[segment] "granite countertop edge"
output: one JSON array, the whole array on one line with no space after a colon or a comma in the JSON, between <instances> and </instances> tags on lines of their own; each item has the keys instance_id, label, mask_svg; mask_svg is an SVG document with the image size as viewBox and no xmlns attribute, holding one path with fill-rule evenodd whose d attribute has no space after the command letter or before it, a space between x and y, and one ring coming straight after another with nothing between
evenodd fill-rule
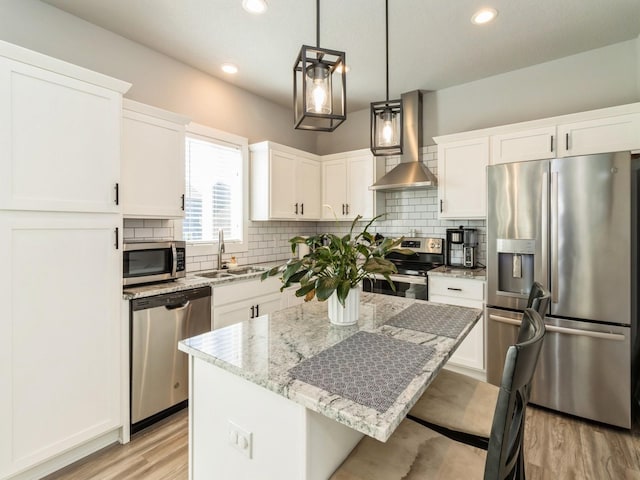
<instances>
[{"instance_id":1,"label":"granite countertop edge","mask_svg":"<svg viewBox=\"0 0 640 480\"><path fill-rule=\"evenodd\" d=\"M482 281L486 281L486 268L478 268L468 269L460 267L458 268L454 267L440 266L427 272L427 276L436 276L452 278L461 278Z\"/></svg>"}]
</instances>

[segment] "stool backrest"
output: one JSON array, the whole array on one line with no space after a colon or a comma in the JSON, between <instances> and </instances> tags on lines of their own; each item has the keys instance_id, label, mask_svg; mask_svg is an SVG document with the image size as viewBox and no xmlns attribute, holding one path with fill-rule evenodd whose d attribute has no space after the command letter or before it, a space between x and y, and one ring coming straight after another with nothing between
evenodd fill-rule
<instances>
[{"instance_id":1,"label":"stool backrest","mask_svg":"<svg viewBox=\"0 0 640 480\"><path fill-rule=\"evenodd\" d=\"M550 292L543 287L539 282L534 282L531 289L528 301L527 308L532 308L542 317L543 321L546 313L547 313L550 300ZM532 326L530 322L523 322L518 333L517 343L523 342L532 337L532 333L531 330Z\"/></svg>"},{"instance_id":2,"label":"stool backrest","mask_svg":"<svg viewBox=\"0 0 640 480\"><path fill-rule=\"evenodd\" d=\"M524 479L523 441L524 437L525 414L528 397L528 391L537 363L545 333L544 319L533 308L527 308L524 313L522 321L527 338L522 339L516 344L509 347L506 356L504 370L496 407L489 441L485 466L484 480Z\"/></svg>"}]
</instances>

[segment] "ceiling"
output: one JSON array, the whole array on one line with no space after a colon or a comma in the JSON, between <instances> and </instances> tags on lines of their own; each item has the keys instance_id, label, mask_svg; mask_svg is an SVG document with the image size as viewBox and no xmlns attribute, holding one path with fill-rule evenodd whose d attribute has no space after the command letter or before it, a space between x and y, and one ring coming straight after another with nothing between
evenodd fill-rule
<instances>
[{"instance_id":1,"label":"ceiling","mask_svg":"<svg viewBox=\"0 0 640 480\"><path fill-rule=\"evenodd\" d=\"M389 0L390 98L398 98L401 93L417 89L437 90L638 37L640 33L640 0L466 0ZM315 45L315 2L311 0L267 0L269 8L263 15L253 15L244 11L239 0L42 0L47 3L233 84L288 107L292 104L293 65L302 44ZM348 112L368 108L369 102L385 99L384 0L321 0L320 47L346 51ZM483 26L472 25L471 15L482 6L491 6L500 12L494 22ZM225 61L236 64L240 70L233 78L219 69Z\"/></svg>"}]
</instances>

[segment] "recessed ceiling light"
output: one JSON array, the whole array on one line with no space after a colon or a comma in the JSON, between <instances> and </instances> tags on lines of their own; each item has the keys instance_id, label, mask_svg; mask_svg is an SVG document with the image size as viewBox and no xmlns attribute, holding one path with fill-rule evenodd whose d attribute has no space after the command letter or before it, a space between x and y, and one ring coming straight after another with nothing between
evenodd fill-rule
<instances>
[{"instance_id":1,"label":"recessed ceiling light","mask_svg":"<svg viewBox=\"0 0 640 480\"><path fill-rule=\"evenodd\" d=\"M230 74L234 74L238 72L238 70L237 66L234 65L229 63L224 63L221 68L224 72Z\"/></svg>"},{"instance_id":2,"label":"recessed ceiling light","mask_svg":"<svg viewBox=\"0 0 640 480\"><path fill-rule=\"evenodd\" d=\"M483 8L475 13L471 18L471 22L477 25L485 24L491 21L496 17L498 13L496 9L490 8Z\"/></svg>"},{"instance_id":3,"label":"recessed ceiling light","mask_svg":"<svg viewBox=\"0 0 640 480\"><path fill-rule=\"evenodd\" d=\"M267 9L267 4L265 0L243 0L242 5L243 9L248 12L254 14L259 14L264 13Z\"/></svg>"}]
</instances>

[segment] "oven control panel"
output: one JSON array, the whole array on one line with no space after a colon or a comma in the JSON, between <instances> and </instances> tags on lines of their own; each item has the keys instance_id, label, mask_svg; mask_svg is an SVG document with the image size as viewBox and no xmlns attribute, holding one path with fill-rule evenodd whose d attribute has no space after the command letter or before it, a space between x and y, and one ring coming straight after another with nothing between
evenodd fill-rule
<instances>
[{"instance_id":1,"label":"oven control panel","mask_svg":"<svg viewBox=\"0 0 640 480\"><path fill-rule=\"evenodd\" d=\"M401 243L401 248L408 248L420 253L428 253L441 254L443 250L443 238L419 238L405 238Z\"/></svg>"}]
</instances>

